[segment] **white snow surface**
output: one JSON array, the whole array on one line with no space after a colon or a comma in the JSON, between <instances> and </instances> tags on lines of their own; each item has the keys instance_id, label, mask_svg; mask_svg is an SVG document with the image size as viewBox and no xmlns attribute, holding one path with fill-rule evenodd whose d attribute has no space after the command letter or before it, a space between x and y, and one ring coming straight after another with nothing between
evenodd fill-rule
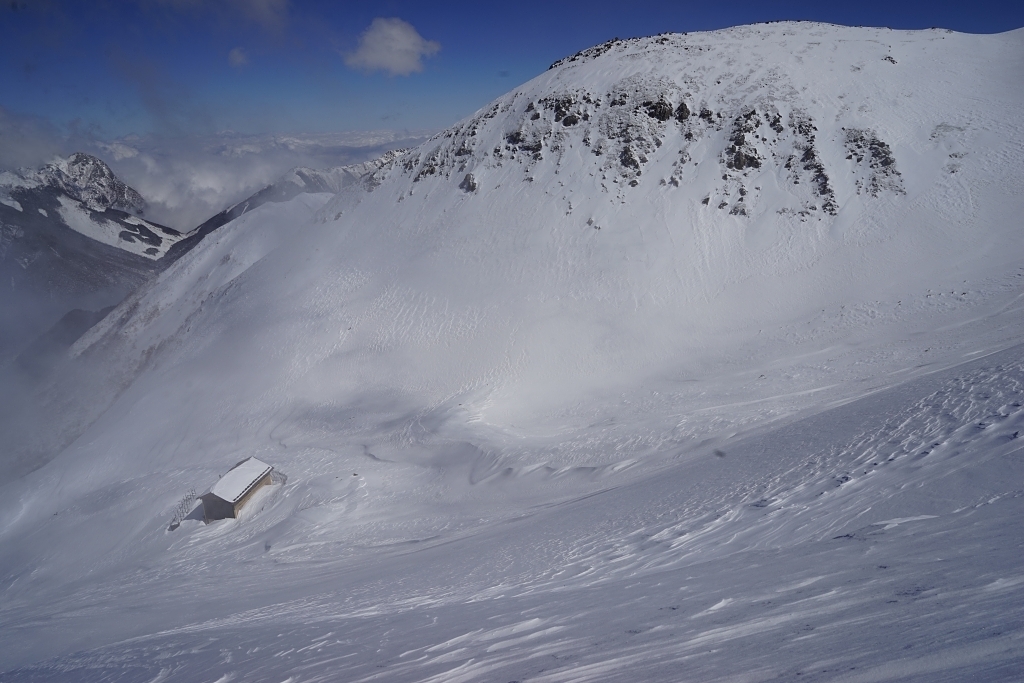
<instances>
[{"instance_id":1,"label":"white snow surface","mask_svg":"<svg viewBox=\"0 0 1024 683\"><path fill-rule=\"evenodd\" d=\"M169 232L143 219L128 215L123 219L127 224L140 226L159 237L161 243L156 247L150 242L145 242L127 232L123 226L114 221L103 218L101 214L95 213L79 202L69 197L58 196L60 206L58 213L68 227L96 241L155 261L165 255L171 246L185 237L185 235Z\"/></svg>"},{"instance_id":2,"label":"white snow surface","mask_svg":"<svg viewBox=\"0 0 1024 683\"><path fill-rule=\"evenodd\" d=\"M230 503L235 503L249 490L251 486L272 470L272 466L255 458L249 458L234 467L222 476L211 489L211 493Z\"/></svg>"},{"instance_id":3,"label":"white snow surface","mask_svg":"<svg viewBox=\"0 0 1024 683\"><path fill-rule=\"evenodd\" d=\"M1024 665L1024 447L1024 225L1023 31L987 36L783 23L607 44L554 68L341 191L262 205L212 234L80 339L64 376L45 391L55 409L46 433L9 436L57 455L29 475L0 484L0 678L5 681L372 681L1013 681ZM167 529L178 499L250 454L289 474L241 519Z\"/></svg>"}]
</instances>

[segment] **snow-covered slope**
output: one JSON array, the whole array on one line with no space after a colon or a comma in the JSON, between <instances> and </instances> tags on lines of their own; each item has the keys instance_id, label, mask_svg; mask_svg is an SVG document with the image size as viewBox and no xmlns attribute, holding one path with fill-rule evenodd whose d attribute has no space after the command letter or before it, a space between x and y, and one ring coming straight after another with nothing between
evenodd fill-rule
<instances>
[{"instance_id":1,"label":"snow-covered slope","mask_svg":"<svg viewBox=\"0 0 1024 683\"><path fill-rule=\"evenodd\" d=\"M49 217L50 213L67 227L103 244L153 260L159 259L182 236L178 231L141 219L146 204L140 194L118 179L101 159L82 153L76 153L65 159L60 159L37 170L24 170L0 173L0 199L7 208L23 213L27 211ZM8 224L17 225L18 216L7 211L3 216Z\"/></svg>"},{"instance_id":2,"label":"snow-covered slope","mask_svg":"<svg viewBox=\"0 0 1024 683\"><path fill-rule=\"evenodd\" d=\"M145 207L141 195L118 179L104 162L89 155L77 153L38 169L0 173L0 278L7 292L0 300L0 367L73 309L98 310L116 304L160 269L158 261L182 234L139 217Z\"/></svg>"},{"instance_id":3,"label":"snow-covered slope","mask_svg":"<svg viewBox=\"0 0 1024 683\"><path fill-rule=\"evenodd\" d=\"M1021 658L1020 490L1019 436L1024 255L1022 208L1024 32L982 36L787 23L609 43L567 59L468 119L333 193L304 193L245 212L209 236L77 341L67 374L36 398L31 416L6 424L8 462L33 471L0 489L0 616L6 648L0 662L10 680L240 676L256 680L483 680L768 680L784 676L823 680L1012 680ZM177 501L251 455L287 474L287 484L269 487L240 520L166 530Z\"/></svg>"},{"instance_id":4,"label":"snow-covered slope","mask_svg":"<svg viewBox=\"0 0 1024 683\"><path fill-rule=\"evenodd\" d=\"M378 158L361 163L323 169L300 167L293 168L274 182L242 201L227 208L205 221L170 248L165 258L165 262L173 262L189 251L214 231L248 212L268 203L286 202L302 194L333 194L350 187L359 186L372 181L375 173L382 167L389 165L401 152L390 151Z\"/></svg>"}]
</instances>

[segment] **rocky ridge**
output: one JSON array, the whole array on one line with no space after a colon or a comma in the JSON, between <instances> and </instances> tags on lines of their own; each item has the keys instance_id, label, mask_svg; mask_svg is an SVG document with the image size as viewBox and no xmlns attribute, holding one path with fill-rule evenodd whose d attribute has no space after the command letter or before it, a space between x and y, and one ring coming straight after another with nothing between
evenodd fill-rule
<instances>
[{"instance_id":1,"label":"rocky ridge","mask_svg":"<svg viewBox=\"0 0 1024 683\"><path fill-rule=\"evenodd\" d=\"M770 210L804 220L835 217L843 205L836 191L837 178L872 200L905 194L902 173L889 143L864 118L838 133L835 120L821 120L819 103L794 81L785 65L766 61L743 71L729 52L727 40L749 43L767 34L797 33L784 24L773 27L744 27L711 34L670 34L626 40L615 39L554 63L546 74L509 93L472 117L443 132L403 158L398 165L415 183L436 175L450 178L464 189L473 185L465 174L478 178L482 169L518 164L529 182L541 164L598 175L603 191L627 199L629 189L648 183L672 186L693 185L698 173L712 165L715 174L702 175L703 205L737 217L752 217L769 210L759 198L770 175L791 200ZM864 54L858 50L835 72L852 99L868 74ZM871 70L898 68L882 46L867 43L870 50L879 52ZM820 46L803 33L790 39L793 51L806 53ZM567 167L569 149L587 151L582 167ZM670 160L668 170L655 161Z\"/></svg>"}]
</instances>

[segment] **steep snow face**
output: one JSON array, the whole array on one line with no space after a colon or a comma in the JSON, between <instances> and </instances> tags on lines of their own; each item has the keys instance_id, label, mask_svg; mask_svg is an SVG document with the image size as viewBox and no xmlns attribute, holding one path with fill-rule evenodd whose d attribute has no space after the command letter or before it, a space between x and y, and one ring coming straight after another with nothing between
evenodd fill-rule
<instances>
[{"instance_id":1,"label":"steep snow face","mask_svg":"<svg viewBox=\"0 0 1024 683\"><path fill-rule=\"evenodd\" d=\"M373 198L358 201L348 192L325 206L320 218L344 226L347 249L395 241L414 267L391 280L447 306L481 300L503 302L487 316L495 336L439 373L432 362L411 370L427 384L457 377L477 359L476 378L504 364L480 418L503 424L543 420L595 387L667 372L685 377L749 344L753 350L816 338L839 340L855 319L906 320L914 307L931 307L931 293L967 298L966 278L994 278L1013 290L1020 256L1016 243L1018 180L985 149L1013 159L1021 153L1017 94L1006 89L1006 79L1019 75L1020 33L986 39L937 31L910 33L793 23L608 43L573 57L399 159ZM460 281L471 293L436 284L447 276ZM361 259L364 264L384 261L381 253ZM398 294L414 311L425 308ZM424 331L443 322L422 320Z\"/></svg>"},{"instance_id":2,"label":"steep snow face","mask_svg":"<svg viewBox=\"0 0 1024 683\"><path fill-rule=\"evenodd\" d=\"M119 303L128 293L161 268L158 262L183 235L140 217L145 204L139 194L119 180L101 160L79 152L41 168L0 174L0 277L6 292L0 303L0 368L14 355L26 350L40 335L69 312L78 309L96 311Z\"/></svg>"},{"instance_id":3,"label":"steep snow face","mask_svg":"<svg viewBox=\"0 0 1024 683\"><path fill-rule=\"evenodd\" d=\"M378 174L390 166L401 151L390 151L378 158L362 163L324 169L314 169L303 167L294 168L272 183L246 199L213 216L186 235L168 250L166 261L173 262L193 248L211 233L246 213L268 203L286 202L302 194L337 193L346 188L357 187L370 190L379 183Z\"/></svg>"},{"instance_id":4,"label":"steep snow face","mask_svg":"<svg viewBox=\"0 0 1024 683\"><path fill-rule=\"evenodd\" d=\"M84 153L74 153L66 159L58 159L38 170L23 170L0 174L0 186L29 189L43 186L57 188L69 197L84 204L94 211L101 211L112 208L141 215L145 207L145 201L137 191L123 183L102 160Z\"/></svg>"},{"instance_id":5,"label":"steep snow face","mask_svg":"<svg viewBox=\"0 0 1024 683\"><path fill-rule=\"evenodd\" d=\"M32 206L31 210L49 219L51 210L68 227L96 241L151 260L160 259L173 244L183 237L178 231L135 217L143 214L145 202L139 193L118 179L103 161L88 154L76 153L65 159L59 159L37 170L0 173L0 194L6 205L23 213L22 204ZM19 216L7 212L8 223L16 222Z\"/></svg>"},{"instance_id":6,"label":"steep snow face","mask_svg":"<svg viewBox=\"0 0 1024 683\"><path fill-rule=\"evenodd\" d=\"M977 548L960 517L929 523L934 506L896 493L919 483L918 457L934 431L974 444L959 452L983 452L979 433L1009 454L1019 420L1019 357L978 371L995 388L976 398L985 407L939 411L933 431L912 428L939 392L963 393L973 380L950 375L939 385L809 424L795 419L1015 343L1021 334L1024 129L1020 126L1023 32L991 36L779 24L611 43L574 56L417 148L385 160L353 181L246 211L210 235L80 339L65 373L7 433L7 458L37 470L1 489L0 570L11 598L3 623L27 623L43 614L87 619L122 590L152 631L194 627L193 617L165 608L181 602L237 652L254 651L233 624L257 621L274 599L293 604L296 623L359 613L380 633L399 623L391 664L416 651L400 679L483 677L519 629L535 638L538 659L553 642L587 644L588 672L600 675L603 653L592 642L617 642L621 677L644 647L591 637L611 622L625 634L635 580L670 609L691 577L694 594L684 598L693 653L778 622L744 607L812 584L846 566L811 542L896 528L893 538L927 527L934 534L907 548L919 562L954 536ZM238 523L165 532L176 502L251 455L289 477ZM984 500L1015 500L1019 467L968 458L984 485L934 489L952 515ZM46 627L23 633L35 659L138 635L118 613L92 623L88 637L44 638ZM844 613L793 606L802 617L830 614L837 635L877 622L888 610L830 580L815 600L842 593ZM618 590L576 640L560 641L548 628L572 628L588 602L578 590ZM797 547L793 587L733 563L732 548L762 567ZM841 637L811 648L801 632L791 642L802 669L830 657ZM891 430L903 430L908 456L879 475ZM426 643L410 634L444 608L444 642ZM1014 588L1016 577L988 572L970 595L987 600L984 585ZM224 596L217 581L246 575L247 596ZM913 598L911 561L889 591ZM998 534L998 518L1020 506L986 508L986 533ZM661 625L661 661L671 661L673 627ZM715 581L719 572L732 572L744 601ZM900 410L908 416L877 434L870 425ZM980 413L999 420L996 434L971 426ZM429 564L391 558L429 547ZM352 645L367 678L375 655ZM944 450L926 461L934 474L950 464ZM505 609L501 628L486 626L490 606ZM126 645L83 662L120 661ZM532 610L540 621L516 625L511 615ZM194 653L192 636L162 646ZM701 679L726 678L723 657ZM616 490L613 508L587 495ZM298 627L288 631L290 644L314 635ZM529 675L573 681L540 666ZM878 636L859 631L867 654ZM882 517L863 509L863 500L877 501ZM647 676L675 680L678 667ZM664 586L655 571L676 571ZM842 558L869 560L847 547Z\"/></svg>"}]
</instances>

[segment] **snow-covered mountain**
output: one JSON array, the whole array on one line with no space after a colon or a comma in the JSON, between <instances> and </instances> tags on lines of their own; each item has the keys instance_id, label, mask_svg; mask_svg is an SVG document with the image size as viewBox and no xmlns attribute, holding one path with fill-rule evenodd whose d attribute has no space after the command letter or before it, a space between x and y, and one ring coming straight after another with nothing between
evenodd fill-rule
<instances>
[{"instance_id":1,"label":"snow-covered mountain","mask_svg":"<svg viewBox=\"0 0 1024 683\"><path fill-rule=\"evenodd\" d=\"M241 209L74 343L75 360L4 425L8 478L0 490L0 666L11 681L104 679L389 680L1014 680L1020 673L1024 578L1019 567L1024 474L1018 438L1024 421L1023 177L1024 31L988 36L784 23L605 43L569 58L425 143L345 179L297 172L292 186L328 189ZM263 489L239 520L167 528L178 501L250 455L273 465L288 482Z\"/></svg>"},{"instance_id":2,"label":"snow-covered mountain","mask_svg":"<svg viewBox=\"0 0 1024 683\"><path fill-rule=\"evenodd\" d=\"M351 187L362 186L372 188L378 170L391 164L404 150L390 151L375 159L360 163L324 169L295 167L281 177L244 200L233 205L211 217L189 233L169 250L166 261L171 262L181 257L215 230L264 204L286 202L302 194L334 194Z\"/></svg>"},{"instance_id":3,"label":"snow-covered mountain","mask_svg":"<svg viewBox=\"0 0 1024 683\"><path fill-rule=\"evenodd\" d=\"M182 236L179 232L143 219L144 201L137 192L117 178L103 161L86 154L77 153L38 169L0 173L0 278L8 292L0 305L0 364L74 309L97 310L116 304L160 269L158 261Z\"/></svg>"},{"instance_id":4,"label":"snow-covered mountain","mask_svg":"<svg viewBox=\"0 0 1024 683\"><path fill-rule=\"evenodd\" d=\"M11 284L11 294L0 307L0 364L20 352L18 364L42 369L51 364L46 359L60 357L67 346L97 320L97 311L106 311L151 277L187 252L214 230L263 203L287 201L302 193L334 193L352 184L393 157L392 152L374 161L323 170L296 168L252 196L214 216L186 234L141 218L146 204L140 194L120 180L102 160L81 152L34 170L0 173L0 277Z\"/></svg>"},{"instance_id":5,"label":"snow-covered mountain","mask_svg":"<svg viewBox=\"0 0 1024 683\"><path fill-rule=\"evenodd\" d=\"M102 160L84 153L76 153L65 159L59 159L38 170L24 170L0 173L0 203L18 213L5 212L5 223L16 226L21 214L37 214L48 218L52 212L55 221L100 243L152 260L158 260L182 236L178 231L141 219L146 204L140 194L118 179ZM8 230L7 240L14 241L13 232Z\"/></svg>"}]
</instances>

